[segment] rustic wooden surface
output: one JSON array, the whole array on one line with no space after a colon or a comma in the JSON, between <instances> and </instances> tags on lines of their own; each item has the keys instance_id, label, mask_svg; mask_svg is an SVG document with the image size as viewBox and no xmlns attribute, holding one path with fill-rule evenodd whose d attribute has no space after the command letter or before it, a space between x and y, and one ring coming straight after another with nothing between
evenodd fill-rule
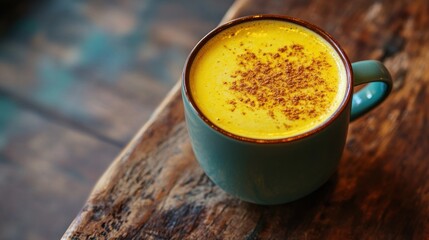
<instances>
[{"instance_id":1,"label":"rustic wooden surface","mask_svg":"<svg viewBox=\"0 0 429 240\"><path fill-rule=\"evenodd\" d=\"M305 198L288 204L273 206L262 206L246 203L230 197L208 180L194 159L184 121L183 110L178 83L172 90L148 122L114 161L95 186L83 208L64 235L63 239L429 239L429 126L429 76L427 65L429 61L429 4L426 0L407 1L403 0L393 1L336 1L308 0L274 1L238 0L226 14L225 19L251 14L264 13L284 14L301 18L319 25L333 35L343 47L352 61L371 58L383 61L394 77L394 88L390 97L379 108L351 124L346 148L337 172L322 188Z\"/></svg>"},{"instance_id":2,"label":"rustic wooden surface","mask_svg":"<svg viewBox=\"0 0 429 240\"><path fill-rule=\"evenodd\" d=\"M216 26L233 0L210 0L206 1L178 0L80 1L24 0L17 1L7 0L1 3L0 26L0 240L33 240L60 239L86 200L93 186L114 158L149 118L153 111L177 81L186 57L192 47L207 31Z\"/></svg>"}]
</instances>

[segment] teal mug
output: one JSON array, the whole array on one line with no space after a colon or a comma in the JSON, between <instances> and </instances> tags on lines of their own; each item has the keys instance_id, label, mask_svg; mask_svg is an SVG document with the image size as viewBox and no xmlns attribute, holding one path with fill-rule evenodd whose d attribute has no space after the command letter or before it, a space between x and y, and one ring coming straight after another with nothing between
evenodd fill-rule
<instances>
[{"instance_id":1,"label":"teal mug","mask_svg":"<svg viewBox=\"0 0 429 240\"><path fill-rule=\"evenodd\" d=\"M185 65L182 80L182 96L184 104L186 121L193 150L200 165L210 179L218 186L231 195L248 202L267 205L286 203L300 198L309 194L325 183L336 170L346 142L347 132L349 123L380 104L390 93L392 86L391 76L383 64L372 60L358 62L351 64L343 50L331 36L316 26L298 19L285 16L271 15L258 15L240 18L219 26L203 38L195 47L190 54ZM270 140L253 139L240 137L219 128L204 115L195 102L190 90L190 69L199 51L206 44L214 37L226 29L246 22L268 20L284 21L302 26L322 37L333 47L340 57L346 71L346 93L338 109L324 122L317 127L302 134L296 136ZM368 84L358 92L353 93L353 86Z\"/></svg>"}]
</instances>

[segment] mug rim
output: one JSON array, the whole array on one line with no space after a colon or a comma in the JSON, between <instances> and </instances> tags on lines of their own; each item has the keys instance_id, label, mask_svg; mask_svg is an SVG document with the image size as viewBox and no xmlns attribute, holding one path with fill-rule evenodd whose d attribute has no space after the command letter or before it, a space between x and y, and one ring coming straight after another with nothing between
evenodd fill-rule
<instances>
[{"instance_id":1,"label":"mug rim","mask_svg":"<svg viewBox=\"0 0 429 240\"><path fill-rule=\"evenodd\" d=\"M281 143L299 140L315 134L321 131L330 125L343 113L350 101L352 95L353 77L351 64L347 56L336 40L329 34L317 26L301 19L284 15L264 14L257 15L253 15L236 18L218 26L205 35L195 46L191 51L185 62L185 67L182 74L182 88L187 100L200 119L202 119L210 128L226 137L236 140L244 142L263 144ZM323 121L321 124L308 131L295 135L287 137L272 139L261 139L241 136L222 129L216 125L206 117L195 102L190 90L190 72L192 64L202 47L215 36L227 29L246 22L259 21L261 20L275 20L293 23L312 31L327 41L332 46L339 56L345 69L346 75L346 92L339 106L331 116Z\"/></svg>"}]
</instances>

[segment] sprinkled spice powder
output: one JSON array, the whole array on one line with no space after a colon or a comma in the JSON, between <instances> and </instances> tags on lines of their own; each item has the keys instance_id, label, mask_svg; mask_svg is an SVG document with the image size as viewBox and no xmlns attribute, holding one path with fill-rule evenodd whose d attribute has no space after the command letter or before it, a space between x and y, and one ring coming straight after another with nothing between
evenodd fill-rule
<instances>
[{"instance_id":1,"label":"sprinkled spice powder","mask_svg":"<svg viewBox=\"0 0 429 240\"><path fill-rule=\"evenodd\" d=\"M273 52L263 52L260 50L253 52L249 49L245 49L243 54L238 54L236 60L240 69L230 75L231 80L222 82L232 91L235 98L227 101L230 106L230 111L235 111L238 103L246 107L245 108L251 111L255 109L263 109L271 119L276 119L276 113L284 114L286 118L292 121L294 120L315 118L324 113L329 106L332 100L327 93L335 93L336 89L332 88L325 79L322 78L322 72L331 67L326 58L327 53L322 52L313 57L306 55L304 46L297 44L293 44L279 48ZM288 128L288 125L284 125L283 128Z\"/></svg>"}]
</instances>

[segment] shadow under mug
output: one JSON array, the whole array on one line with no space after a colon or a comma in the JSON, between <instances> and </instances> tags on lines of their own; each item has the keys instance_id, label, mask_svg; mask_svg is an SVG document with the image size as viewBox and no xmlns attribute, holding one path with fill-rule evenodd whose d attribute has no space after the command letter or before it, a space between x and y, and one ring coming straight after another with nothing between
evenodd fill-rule
<instances>
[{"instance_id":1,"label":"shadow under mug","mask_svg":"<svg viewBox=\"0 0 429 240\"><path fill-rule=\"evenodd\" d=\"M390 93L392 86L391 76L383 64L377 61L370 60L358 62L351 64L346 55L335 40L328 34L314 25L292 17L273 15L255 15L236 19L218 27L206 35L195 47L190 54L185 65L182 80L182 96L184 104L186 121L194 153L200 165L211 180L229 194L249 202L268 205L286 203L300 198L309 194L325 183L336 170L346 142L348 123L372 109L383 101ZM325 39L338 53L346 70L347 80L347 88L345 96L340 106L332 116L318 127L302 134L296 136L272 140L251 139L238 136L219 128L203 115L196 104L191 94L189 81L191 66L199 50L212 38L224 30L247 21L274 20L293 23L309 29ZM368 83L364 88L353 94L353 86Z\"/></svg>"}]
</instances>

